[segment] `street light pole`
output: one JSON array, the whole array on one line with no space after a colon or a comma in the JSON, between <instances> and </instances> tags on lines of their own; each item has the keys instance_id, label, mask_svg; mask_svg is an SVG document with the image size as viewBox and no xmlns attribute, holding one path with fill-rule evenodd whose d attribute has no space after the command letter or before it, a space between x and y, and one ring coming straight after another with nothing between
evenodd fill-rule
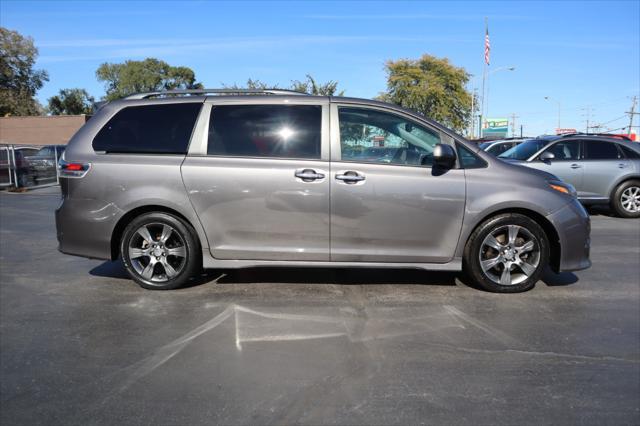
<instances>
[{"instance_id":1,"label":"street light pole","mask_svg":"<svg viewBox=\"0 0 640 426\"><path fill-rule=\"evenodd\" d=\"M513 71L517 68L514 66L503 66L489 72L483 71L482 80L482 92L480 97L480 105L478 117L479 117L478 135L481 139L482 135L482 127L485 115L486 110L488 114L488 96L489 92L488 81L488 77L496 72L508 70L509 71ZM472 136L474 134L472 126ZM486 86L486 92L485 89L485 84Z\"/></svg>"},{"instance_id":2,"label":"street light pole","mask_svg":"<svg viewBox=\"0 0 640 426\"><path fill-rule=\"evenodd\" d=\"M489 76L496 73L500 71L514 71L516 67L513 66L509 67L500 67L488 73L487 74L487 80L486 84L487 86L486 101L485 101L487 117L489 114L489 86L490 88L489 81Z\"/></svg>"}]
</instances>

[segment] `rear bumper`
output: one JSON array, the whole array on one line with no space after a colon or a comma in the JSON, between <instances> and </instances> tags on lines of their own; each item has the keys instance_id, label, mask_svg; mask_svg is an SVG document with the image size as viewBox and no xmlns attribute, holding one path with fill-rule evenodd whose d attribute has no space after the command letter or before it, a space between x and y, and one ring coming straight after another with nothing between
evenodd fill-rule
<instances>
[{"instance_id":1,"label":"rear bumper","mask_svg":"<svg viewBox=\"0 0 640 426\"><path fill-rule=\"evenodd\" d=\"M112 205L97 200L87 199L64 198L55 213L55 218L58 243L58 248L62 253L84 257L107 260L111 259L111 236L117 220L119 210Z\"/></svg>"},{"instance_id":2,"label":"rear bumper","mask_svg":"<svg viewBox=\"0 0 640 426\"><path fill-rule=\"evenodd\" d=\"M589 216L582 204L576 199L551 215L546 217L554 226L558 234L560 242L560 253L559 272L575 271L589 268L591 266L590 255L590 231L591 229Z\"/></svg>"}]
</instances>

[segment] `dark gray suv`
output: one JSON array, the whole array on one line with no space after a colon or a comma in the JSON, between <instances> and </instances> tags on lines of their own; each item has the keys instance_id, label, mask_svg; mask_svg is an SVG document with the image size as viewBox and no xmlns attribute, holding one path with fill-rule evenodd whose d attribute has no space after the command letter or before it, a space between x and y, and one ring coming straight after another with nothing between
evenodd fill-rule
<instances>
[{"instance_id":1,"label":"dark gray suv","mask_svg":"<svg viewBox=\"0 0 640 426\"><path fill-rule=\"evenodd\" d=\"M101 259L121 259L133 279L146 289L171 289L185 284L203 268L239 268L261 266L403 268L456 271L464 269L472 282L492 292L521 292L533 287L548 263L556 272L589 268L590 220L571 187L549 174L508 164L480 150L452 131L413 112L385 103L354 98L309 96L287 91L202 90L139 94L107 104L73 136L59 164L63 199L55 215L60 248L65 253Z\"/></svg>"}]
</instances>

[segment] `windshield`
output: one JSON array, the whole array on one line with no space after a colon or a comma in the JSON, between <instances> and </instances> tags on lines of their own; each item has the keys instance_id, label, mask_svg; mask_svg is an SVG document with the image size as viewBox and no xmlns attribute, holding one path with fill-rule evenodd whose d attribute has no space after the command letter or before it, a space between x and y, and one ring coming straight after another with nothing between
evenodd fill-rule
<instances>
[{"instance_id":1,"label":"windshield","mask_svg":"<svg viewBox=\"0 0 640 426\"><path fill-rule=\"evenodd\" d=\"M494 142L483 142L479 144L479 147L483 150L487 150L485 149L493 143Z\"/></svg>"},{"instance_id":2,"label":"windshield","mask_svg":"<svg viewBox=\"0 0 640 426\"><path fill-rule=\"evenodd\" d=\"M526 160L545 146L551 141L543 139L531 139L533 140L528 140L516 146L511 148L498 156L500 158L504 158L520 160Z\"/></svg>"}]
</instances>

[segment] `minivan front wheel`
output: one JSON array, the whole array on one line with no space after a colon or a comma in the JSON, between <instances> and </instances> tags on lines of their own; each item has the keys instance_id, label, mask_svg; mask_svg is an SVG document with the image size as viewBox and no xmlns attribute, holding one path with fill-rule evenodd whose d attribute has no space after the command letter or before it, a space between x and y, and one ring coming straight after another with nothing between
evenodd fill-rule
<instances>
[{"instance_id":1,"label":"minivan front wheel","mask_svg":"<svg viewBox=\"0 0 640 426\"><path fill-rule=\"evenodd\" d=\"M178 218L166 213L154 212L141 215L136 218L128 225L124 231L120 246L121 257L129 275L142 287L148 289L173 289L183 286L189 279L195 275L199 267L197 246L196 240L188 225Z\"/></svg>"},{"instance_id":2,"label":"minivan front wheel","mask_svg":"<svg viewBox=\"0 0 640 426\"><path fill-rule=\"evenodd\" d=\"M532 219L522 214L510 213L496 216L485 221L474 231L470 238L465 249L464 260L464 269L467 274L477 285L489 291L503 293L514 293L527 291L534 287L548 262L549 256L549 242L543 229Z\"/></svg>"}]
</instances>

